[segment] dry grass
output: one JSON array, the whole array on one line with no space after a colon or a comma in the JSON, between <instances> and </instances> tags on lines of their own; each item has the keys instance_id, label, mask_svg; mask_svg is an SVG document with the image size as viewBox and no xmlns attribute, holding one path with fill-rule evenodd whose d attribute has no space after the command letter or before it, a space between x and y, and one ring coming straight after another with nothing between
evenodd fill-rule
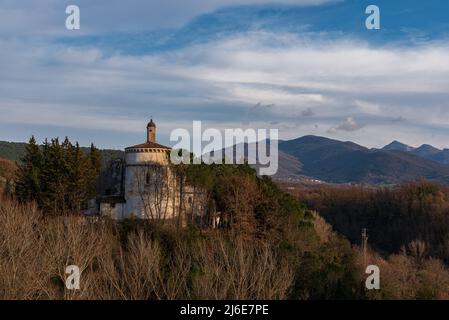
<instances>
[{"instance_id":1,"label":"dry grass","mask_svg":"<svg viewBox=\"0 0 449 320\"><path fill-rule=\"evenodd\" d=\"M255 243L249 246L242 241L238 241L231 243L225 241L220 236L212 241L199 243L197 251L198 266L201 272L194 281L194 290L198 299L285 299L294 277L294 273L290 265L277 256L267 244L261 243Z\"/></svg>"},{"instance_id":2,"label":"dry grass","mask_svg":"<svg viewBox=\"0 0 449 320\"><path fill-rule=\"evenodd\" d=\"M125 241L119 237L115 223L100 220L95 222L77 216L51 217L44 217L34 204L20 205L10 199L0 199L0 299L190 299L194 298L209 299L280 299L286 296L294 274L285 263L279 260L268 245L263 243L246 244L241 241L233 242L220 235L211 235L211 239L201 238L189 243L180 238L174 237L170 244L170 252L166 251L162 240L154 238L150 233L140 230L129 232ZM81 273L81 289L74 291L65 289L65 267L72 264L80 266Z\"/></svg>"},{"instance_id":3,"label":"dry grass","mask_svg":"<svg viewBox=\"0 0 449 320\"><path fill-rule=\"evenodd\" d=\"M217 231L204 236L184 237L180 235L181 231L164 230L158 233L142 227L135 228L125 233L115 223L103 220L93 221L77 216L44 217L34 204L20 205L12 200L0 197L0 299L122 299L126 300L161 299L288 299L298 271L298 265L291 262L270 244L261 240L247 241L245 237L231 237ZM374 299L405 299L432 298L447 299L449 290L449 270L438 260L423 257L424 245L414 242L408 247L415 255L400 254L384 259L374 252L368 254L368 263L379 265L381 273L381 290L368 292L366 297ZM314 227L321 246L333 246L334 233L324 220L315 214ZM329 252L324 253L313 263L314 269L304 275L304 280L311 280L311 275L322 277L316 270L327 270L326 263L333 265L338 257L332 253L341 247L337 246ZM72 264L80 266L81 272L81 290L67 290L65 286L65 267ZM328 282L313 283L312 292L316 286L329 287L333 282L332 276ZM362 256L358 255L358 265L362 266ZM304 250L313 250L304 243ZM307 272L307 266L300 272Z\"/></svg>"}]
</instances>

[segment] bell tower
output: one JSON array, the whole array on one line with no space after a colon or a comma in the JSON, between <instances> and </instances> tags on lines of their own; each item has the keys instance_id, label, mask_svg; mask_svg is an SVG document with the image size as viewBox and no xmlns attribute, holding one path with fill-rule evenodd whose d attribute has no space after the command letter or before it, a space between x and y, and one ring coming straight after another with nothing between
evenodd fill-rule
<instances>
[{"instance_id":1,"label":"bell tower","mask_svg":"<svg viewBox=\"0 0 449 320\"><path fill-rule=\"evenodd\" d=\"M151 142L156 143L156 126L152 119L151 119L147 126L147 142Z\"/></svg>"}]
</instances>

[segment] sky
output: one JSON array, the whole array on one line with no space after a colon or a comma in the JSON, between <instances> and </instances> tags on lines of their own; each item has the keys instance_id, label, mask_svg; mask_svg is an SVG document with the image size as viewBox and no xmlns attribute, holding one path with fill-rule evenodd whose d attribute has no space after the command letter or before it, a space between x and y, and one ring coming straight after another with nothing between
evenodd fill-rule
<instances>
[{"instance_id":1,"label":"sky","mask_svg":"<svg viewBox=\"0 0 449 320\"><path fill-rule=\"evenodd\" d=\"M280 139L287 140L310 134L351 141L370 147L381 147L396 139L413 146L429 143L441 148L449 148L449 4L447 0L276 0L167 0L163 1L75 0L1 0L0 5L0 140L25 141L33 134L39 139L67 136L85 146L93 142L99 147L121 149L144 141L146 124L152 116L158 126L158 141L168 145L170 132L177 128L191 129L193 120L202 120L204 128L278 128ZM71 4L79 5L81 14L81 30L67 30L65 7ZM365 8L371 4L378 5L381 13L381 30L367 30Z\"/></svg>"}]
</instances>

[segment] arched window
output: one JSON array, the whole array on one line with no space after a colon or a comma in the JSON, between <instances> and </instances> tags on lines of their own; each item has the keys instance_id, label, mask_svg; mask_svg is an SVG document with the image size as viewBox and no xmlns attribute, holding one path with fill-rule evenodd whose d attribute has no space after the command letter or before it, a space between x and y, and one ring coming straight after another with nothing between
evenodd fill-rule
<instances>
[{"instance_id":1,"label":"arched window","mask_svg":"<svg viewBox=\"0 0 449 320\"><path fill-rule=\"evenodd\" d=\"M147 170L146 173L145 182L148 186L151 182L151 174L150 170Z\"/></svg>"}]
</instances>

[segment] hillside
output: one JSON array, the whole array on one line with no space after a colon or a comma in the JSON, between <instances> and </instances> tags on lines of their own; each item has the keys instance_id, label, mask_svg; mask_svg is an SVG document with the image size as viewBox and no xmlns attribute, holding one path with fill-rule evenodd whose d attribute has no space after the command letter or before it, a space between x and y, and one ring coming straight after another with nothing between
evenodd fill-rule
<instances>
[{"instance_id":1,"label":"hillside","mask_svg":"<svg viewBox=\"0 0 449 320\"><path fill-rule=\"evenodd\" d=\"M445 164L449 164L449 149L445 149L443 150L430 156L429 155L429 159Z\"/></svg>"},{"instance_id":2,"label":"hillside","mask_svg":"<svg viewBox=\"0 0 449 320\"><path fill-rule=\"evenodd\" d=\"M21 157L25 154L26 143L0 141L0 158L6 159L14 161L19 161Z\"/></svg>"},{"instance_id":3,"label":"hillside","mask_svg":"<svg viewBox=\"0 0 449 320\"><path fill-rule=\"evenodd\" d=\"M410 153L418 156L426 158L430 158L435 155L441 152L442 151L428 144L424 144L418 148L411 150Z\"/></svg>"},{"instance_id":4,"label":"hillside","mask_svg":"<svg viewBox=\"0 0 449 320\"><path fill-rule=\"evenodd\" d=\"M396 151L401 151L406 152L413 151L415 148L395 140L389 144L383 147L383 150Z\"/></svg>"},{"instance_id":5,"label":"hillside","mask_svg":"<svg viewBox=\"0 0 449 320\"><path fill-rule=\"evenodd\" d=\"M291 155L281 150L278 150L278 169L275 177L279 179L296 179L301 177L302 173L302 163L298 159ZM235 145L221 150L222 154L227 158L231 159L234 158L238 161L242 161L244 159L250 163L253 168L258 170L261 166L253 163L257 163L257 147L258 143L244 143L243 145L241 144ZM210 161L209 157L211 157L213 153L207 154L207 153L202 155L202 159L206 162ZM268 140L266 146L269 147L269 142ZM252 155L256 155L255 157Z\"/></svg>"},{"instance_id":6,"label":"hillside","mask_svg":"<svg viewBox=\"0 0 449 320\"><path fill-rule=\"evenodd\" d=\"M393 141L393 142L389 144L382 148L382 150L390 150L401 151L405 152L431 160L444 164L449 164L449 149L443 149L443 150L436 148L433 146L428 144L424 144L417 148L409 146L397 141Z\"/></svg>"},{"instance_id":7,"label":"hillside","mask_svg":"<svg viewBox=\"0 0 449 320\"><path fill-rule=\"evenodd\" d=\"M291 155L303 164L300 174L328 182L341 183L391 184L420 179L426 179L449 184L449 166L405 152L390 150L383 150L369 149L351 142L343 142L326 138L313 136L307 136L293 140L281 142L279 146L280 150Z\"/></svg>"},{"instance_id":8,"label":"hillside","mask_svg":"<svg viewBox=\"0 0 449 320\"><path fill-rule=\"evenodd\" d=\"M7 182L12 180L14 176L14 173L16 169L16 165L14 161L3 159L0 158L0 190L4 188Z\"/></svg>"},{"instance_id":9,"label":"hillside","mask_svg":"<svg viewBox=\"0 0 449 320\"><path fill-rule=\"evenodd\" d=\"M292 140L279 142L279 168L275 178L284 179L295 179L310 178L333 183L393 184L420 179L426 179L443 183L449 184L449 150L440 150L428 145L424 145L419 148L413 148L399 142L395 141L382 149L370 149L352 142L344 142L317 136L306 136ZM0 142L0 157L8 160L17 161L24 155L26 143ZM112 159L123 158L124 152L120 150L100 150L103 157L103 166L106 167ZM228 148L224 151L226 155L233 150ZM86 153L89 148L82 148Z\"/></svg>"},{"instance_id":10,"label":"hillside","mask_svg":"<svg viewBox=\"0 0 449 320\"><path fill-rule=\"evenodd\" d=\"M357 184L384 185L398 184L402 182L413 181L423 179L449 184L449 166L411 153L415 149L411 147L396 141L383 149L370 149L352 142L344 142L322 137L311 135L287 141L279 141L278 173L273 177L280 181L315 182L323 182L344 184L348 183ZM238 159L249 159L249 150L255 151L256 143L242 145L237 151L236 146L224 149L224 154L228 157L232 157L234 153ZM419 155L426 151L431 152L431 148L425 146L418 151ZM433 156L439 156L443 153L437 152ZM257 164L251 167L258 168ZM449 157L449 151L445 155Z\"/></svg>"}]
</instances>

